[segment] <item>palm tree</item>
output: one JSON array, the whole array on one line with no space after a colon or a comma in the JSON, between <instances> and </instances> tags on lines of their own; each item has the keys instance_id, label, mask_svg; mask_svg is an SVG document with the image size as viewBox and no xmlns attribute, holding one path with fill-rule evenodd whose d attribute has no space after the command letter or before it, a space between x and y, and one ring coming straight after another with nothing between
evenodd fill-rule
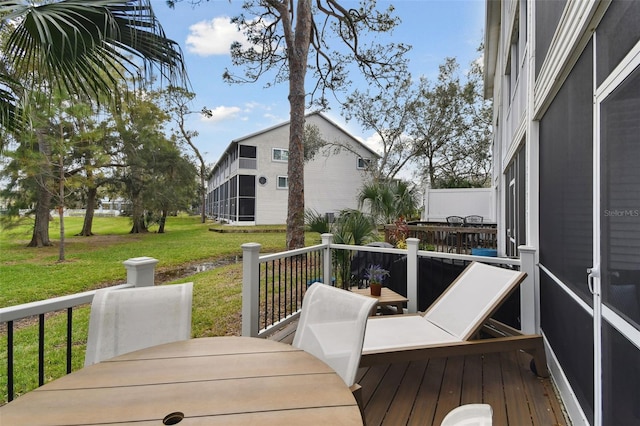
<instances>
[{"instance_id":1,"label":"palm tree","mask_svg":"<svg viewBox=\"0 0 640 426\"><path fill-rule=\"evenodd\" d=\"M155 69L159 70L162 77L172 81L187 81L181 50L174 41L167 39L154 14L149 0L65 0L39 3L35 5L25 0L0 1L0 125L0 130L10 131L19 140L32 135L38 136L37 150L48 159L51 152L45 137L47 127L33 128L27 124L28 118L35 116L29 110L52 99L52 94L58 89L65 93L78 94L97 102L119 104L123 98L121 81L130 78L134 83L143 78L151 77ZM48 214L50 207L50 198L43 184L38 189L35 226L30 246L40 247L50 245L48 233ZM0 138L0 154L4 149L7 138Z\"/></svg>"},{"instance_id":2,"label":"palm tree","mask_svg":"<svg viewBox=\"0 0 640 426\"><path fill-rule=\"evenodd\" d=\"M394 218L395 207L394 205L395 201L393 192L391 186L387 182L379 180L375 180L364 184L358 196L359 206L361 208L368 204L371 215L375 218L378 223L390 223Z\"/></svg>"},{"instance_id":3,"label":"palm tree","mask_svg":"<svg viewBox=\"0 0 640 426\"><path fill-rule=\"evenodd\" d=\"M340 212L333 227L334 242L338 244L357 245L363 245L373 240L377 232L377 228L373 218L356 209L345 209ZM351 285L351 264L353 257L353 252L349 250L336 250L333 259L335 268L340 279L340 283L344 289L348 289Z\"/></svg>"},{"instance_id":4,"label":"palm tree","mask_svg":"<svg viewBox=\"0 0 640 426\"><path fill-rule=\"evenodd\" d=\"M375 217L378 222L388 223L392 223L400 217L409 218L413 217L417 213L418 200L416 187L410 185L406 182L401 180L376 180L364 184L359 193L358 199L360 208L368 204L371 215Z\"/></svg>"},{"instance_id":5,"label":"palm tree","mask_svg":"<svg viewBox=\"0 0 640 426\"><path fill-rule=\"evenodd\" d=\"M29 90L47 94L52 87L59 87L70 93L83 93L93 100L120 100L119 81L125 77L136 79L150 77L155 69L159 70L162 77L174 82L187 80L181 50L175 42L167 38L153 11L149 0L64 0L34 5L27 1L13 1L0 1L0 49L3 65L0 69L0 127L10 131L22 127L21 120ZM27 89L19 81L42 82ZM4 146L0 141L0 153Z\"/></svg>"}]
</instances>

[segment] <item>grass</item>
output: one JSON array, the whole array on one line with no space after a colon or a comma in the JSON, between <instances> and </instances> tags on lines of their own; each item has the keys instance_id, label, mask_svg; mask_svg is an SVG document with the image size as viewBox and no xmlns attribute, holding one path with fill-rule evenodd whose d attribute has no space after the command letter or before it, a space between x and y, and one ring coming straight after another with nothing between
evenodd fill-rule
<instances>
[{"instance_id":1,"label":"grass","mask_svg":"<svg viewBox=\"0 0 640 426\"><path fill-rule=\"evenodd\" d=\"M2 231L0 235L0 307L11 306L125 282L126 272L122 262L132 257L149 256L159 260L156 271L159 275L187 265L225 260L241 256L241 243L256 242L262 244L262 253L286 250L284 227L251 228L254 233L220 233L209 230L221 225L199 223L199 217L169 217L166 226L166 233L129 234L130 224L127 218L94 218L94 237L72 236L82 228L82 218L65 218L66 238L66 261L58 263L59 239L57 220L52 221L49 232L55 246L38 249L26 247L31 237L29 226L24 226ZM174 279L172 283L194 281L194 288L192 323L192 337L240 335L242 264L238 261L187 277ZM37 325L19 325L15 333L14 351L15 396L22 394L38 387L38 334ZM65 374L66 338L66 314L62 313L47 317L45 337L45 383ZM88 326L89 306L74 309L73 318L72 370L80 369L83 364ZM0 404L7 401L6 387L7 337L4 331L0 336L0 388L3 394ZM307 244L316 244L320 242L319 234L306 234Z\"/></svg>"},{"instance_id":2,"label":"grass","mask_svg":"<svg viewBox=\"0 0 640 426\"><path fill-rule=\"evenodd\" d=\"M88 290L125 281L126 273L122 262L132 257L148 256L158 259L157 272L161 273L186 264L223 259L241 254L241 244L249 241L261 243L263 252L284 250L286 234L270 232L249 234L237 233L219 233L210 231L211 223L201 224L198 217L169 217L166 226L166 233L129 234L130 224L128 218L94 218L94 237L80 237L72 236L82 228L82 218L66 218L65 262L58 262L59 245L58 220L51 221L50 231L54 246L38 249L26 247L30 238L30 228L25 226L8 231L4 230L0 236L0 306L10 306Z\"/></svg>"}]
</instances>

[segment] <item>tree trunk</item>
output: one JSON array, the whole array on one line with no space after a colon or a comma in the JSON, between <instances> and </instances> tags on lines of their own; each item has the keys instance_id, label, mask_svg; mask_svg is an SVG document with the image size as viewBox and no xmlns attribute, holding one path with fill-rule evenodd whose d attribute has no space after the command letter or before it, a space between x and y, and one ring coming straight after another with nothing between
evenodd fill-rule
<instances>
[{"instance_id":1,"label":"tree trunk","mask_svg":"<svg viewBox=\"0 0 640 426\"><path fill-rule=\"evenodd\" d=\"M144 218L144 214L140 214L142 215L136 215L132 216L132 227L130 231L131 234L140 233L145 233L149 231L146 227Z\"/></svg>"},{"instance_id":2,"label":"tree trunk","mask_svg":"<svg viewBox=\"0 0 640 426\"><path fill-rule=\"evenodd\" d=\"M144 209L142 206L142 201L140 200L140 196L137 194L132 197L132 228L130 233L144 233L148 232L147 225L146 227L145 220Z\"/></svg>"},{"instance_id":3,"label":"tree trunk","mask_svg":"<svg viewBox=\"0 0 640 426\"><path fill-rule=\"evenodd\" d=\"M206 223L206 187L206 172L204 164L202 164L200 174L201 186L200 191L201 189L201 195L200 199L201 205L201 223Z\"/></svg>"},{"instance_id":4,"label":"tree trunk","mask_svg":"<svg viewBox=\"0 0 640 426\"><path fill-rule=\"evenodd\" d=\"M290 125L288 171L288 181L289 185L288 196L287 237L287 248L290 250L304 247L304 149L303 145L305 118L304 114L305 110L306 93L304 85L306 73L310 39L311 35L311 0L298 0L297 18L294 37L287 39L288 56L290 72L290 90L289 94L290 108Z\"/></svg>"},{"instance_id":5,"label":"tree trunk","mask_svg":"<svg viewBox=\"0 0 640 426\"><path fill-rule=\"evenodd\" d=\"M51 147L46 138L46 131L42 129L37 129L36 133L39 151L43 157L41 172L37 177L37 198L35 216L35 221L32 238L27 247L43 247L52 245L49 238L49 229L51 198L51 194L47 186L51 172L51 166L50 162L51 156Z\"/></svg>"},{"instance_id":6,"label":"tree trunk","mask_svg":"<svg viewBox=\"0 0 640 426\"><path fill-rule=\"evenodd\" d=\"M28 245L28 247L39 247L39 248L52 245L49 239L50 204L51 200L51 195L47 189L40 186L37 187L37 201L35 215L35 222L31 241Z\"/></svg>"},{"instance_id":7,"label":"tree trunk","mask_svg":"<svg viewBox=\"0 0 640 426\"><path fill-rule=\"evenodd\" d=\"M164 233L164 231L167 215L168 217L168 210L163 208L161 217L159 221L159 226L158 233Z\"/></svg>"},{"instance_id":8,"label":"tree trunk","mask_svg":"<svg viewBox=\"0 0 640 426\"><path fill-rule=\"evenodd\" d=\"M83 224L83 227L79 234L75 234L78 236L90 236L94 235L92 232L92 224L94 216L97 194L97 188L93 187L89 187L87 193L87 202L86 211Z\"/></svg>"},{"instance_id":9,"label":"tree trunk","mask_svg":"<svg viewBox=\"0 0 640 426\"><path fill-rule=\"evenodd\" d=\"M59 158L59 192L58 194L59 198L59 202L58 211L60 224L59 226L60 234L59 253L59 257L58 262L63 262L65 259L65 233L64 210L65 190L64 167L64 157L60 153Z\"/></svg>"},{"instance_id":10,"label":"tree trunk","mask_svg":"<svg viewBox=\"0 0 640 426\"><path fill-rule=\"evenodd\" d=\"M65 234L64 211L64 206L59 206L57 207L59 218L60 224L59 226L60 232L59 255L58 262L62 262L65 261Z\"/></svg>"}]
</instances>

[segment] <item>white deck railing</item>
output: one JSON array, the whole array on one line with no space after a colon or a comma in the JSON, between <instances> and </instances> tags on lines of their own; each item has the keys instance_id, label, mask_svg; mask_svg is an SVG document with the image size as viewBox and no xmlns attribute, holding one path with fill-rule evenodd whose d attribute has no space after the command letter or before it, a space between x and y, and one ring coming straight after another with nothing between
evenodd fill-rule
<instances>
[{"instance_id":1,"label":"white deck railing","mask_svg":"<svg viewBox=\"0 0 640 426\"><path fill-rule=\"evenodd\" d=\"M6 374L7 400L11 401L14 397L14 322L33 317L38 317L40 330L38 340L38 386L44 385L45 376L45 314L67 310L66 374L71 373L72 333L72 309L92 302L96 289L79 293L8 307L0 308L0 324L6 325L7 344L6 349L7 359ZM127 271L127 283L111 287L117 289L135 287L154 286L155 267L159 260L148 257L137 257L123 262Z\"/></svg>"},{"instance_id":2,"label":"white deck railing","mask_svg":"<svg viewBox=\"0 0 640 426\"><path fill-rule=\"evenodd\" d=\"M91 303L96 290L93 290L85 292L38 301L4 308L0 308L0 323L7 323L34 316L62 310L79 306L84 304ZM159 261L149 257L137 257L123 262L127 271L127 283L112 287L116 289L133 287L154 286L154 280L155 266Z\"/></svg>"},{"instance_id":3,"label":"white deck railing","mask_svg":"<svg viewBox=\"0 0 640 426\"><path fill-rule=\"evenodd\" d=\"M527 277L520 287L520 319L522 331L528 333L539 332L538 290L535 283L535 249L524 246L519 247L520 258L512 258L490 257L445 253L419 250L419 240L415 238L407 238L407 249L388 248L334 244L332 234L322 234L322 244L308 248L260 256L260 244L248 243L243 245L243 281L242 334L246 336L263 336L295 319L299 314L299 309L288 311L285 316L276 316L276 320L270 323L260 316L269 309L269 301L265 296L278 292L275 288L276 279L271 280L261 269L266 262L282 260L309 253L322 253L322 274L319 281L329 282L325 277L331 277L331 283L337 275L334 259L336 250L346 250L354 252L372 252L406 256L407 297L409 301L406 307L411 314L418 311L418 281L419 257L467 261L477 261L485 263L515 266L527 273ZM290 305L300 306L307 282L294 284L296 289L301 288L295 295L300 298Z\"/></svg>"},{"instance_id":4,"label":"white deck railing","mask_svg":"<svg viewBox=\"0 0 640 426\"><path fill-rule=\"evenodd\" d=\"M529 275L520 287L520 318L522 331L529 333L539 332L539 322L538 289L535 283L535 250L525 246L520 247L520 259L487 257L418 250L419 240L414 238L407 239L407 249L388 248L334 244L332 234L323 234L321 244L296 250L260 256L260 244L250 243L243 245L242 334L249 336L262 336L294 319L299 315L302 299L307 285L314 281L333 282L336 275L335 261L339 256L338 251L381 253L406 256L406 267L408 312L416 312L418 308L418 280L419 258L425 258L457 260L468 262L472 261L515 266ZM14 322L38 315L42 324L45 314L70 309L92 302L94 290L0 309L0 324L7 324L8 395L10 401L13 397L12 380L13 345L12 341ZM154 285L154 274L156 259L142 257L124 261L127 270L127 283L113 287L120 288ZM40 349L39 366L43 365L45 356ZM39 367L39 383L43 383L43 369ZM68 346L67 363L69 367L71 352Z\"/></svg>"}]
</instances>

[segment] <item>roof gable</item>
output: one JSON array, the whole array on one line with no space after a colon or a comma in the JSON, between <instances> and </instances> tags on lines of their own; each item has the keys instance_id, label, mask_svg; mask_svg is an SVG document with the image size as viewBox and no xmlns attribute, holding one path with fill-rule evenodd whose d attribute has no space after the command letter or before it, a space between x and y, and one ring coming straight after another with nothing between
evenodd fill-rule
<instances>
[{"instance_id":1,"label":"roof gable","mask_svg":"<svg viewBox=\"0 0 640 426\"><path fill-rule=\"evenodd\" d=\"M364 148L376 157L381 157L377 153L356 138L321 112L317 111L305 115L305 119L314 116L320 117L322 119L345 135L350 141L355 143ZM230 146L236 143L240 143L244 141L280 128L289 125L291 121L287 121L282 123L275 125L257 132L252 133L233 140L230 145Z\"/></svg>"}]
</instances>

